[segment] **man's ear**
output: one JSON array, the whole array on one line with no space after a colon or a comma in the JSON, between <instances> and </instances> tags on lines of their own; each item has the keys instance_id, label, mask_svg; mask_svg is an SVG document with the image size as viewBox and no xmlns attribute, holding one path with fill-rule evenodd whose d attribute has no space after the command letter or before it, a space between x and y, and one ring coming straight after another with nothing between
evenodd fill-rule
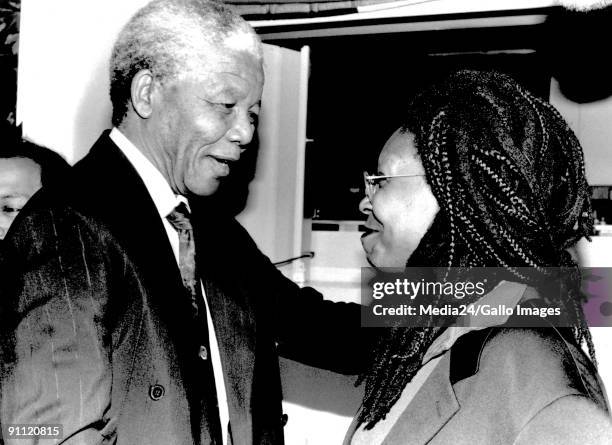
<instances>
[{"instance_id":1,"label":"man's ear","mask_svg":"<svg viewBox=\"0 0 612 445\"><path fill-rule=\"evenodd\" d=\"M134 111L137 113L139 117L146 119L150 117L152 113L152 96L154 79L152 73L147 69L142 69L132 78L131 87L131 100Z\"/></svg>"}]
</instances>

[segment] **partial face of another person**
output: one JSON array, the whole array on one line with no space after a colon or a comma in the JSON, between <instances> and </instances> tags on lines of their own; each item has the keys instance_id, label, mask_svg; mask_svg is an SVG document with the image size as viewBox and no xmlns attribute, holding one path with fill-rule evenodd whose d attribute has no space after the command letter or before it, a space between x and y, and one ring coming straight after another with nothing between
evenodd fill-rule
<instances>
[{"instance_id":1,"label":"partial face of another person","mask_svg":"<svg viewBox=\"0 0 612 445\"><path fill-rule=\"evenodd\" d=\"M39 165L30 159L24 158L0 158L0 239L4 239L9 228L15 218L19 212L36 191L41 188L41 170Z\"/></svg>"},{"instance_id":2,"label":"partial face of another person","mask_svg":"<svg viewBox=\"0 0 612 445\"><path fill-rule=\"evenodd\" d=\"M264 79L261 61L247 50L221 49L208 51L205 60L197 74L191 74L158 87L153 96L152 126L155 142L162 157L162 169L175 193L183 195L193 194L203 196L212 194L217 190L220 180L230 174L232 165L239 160L245 145L251 142L259 112Z\"/></svg>"},{"instance_id":3,"label":"partial face of another person","mask_svg":"<svg viewBox=\"0 0 612 445\"><path fill-rule=\"evenodd\" d=\"M377 175L410 175L376 180L376 185L369 198L365 197L360 204L360 210L368 216L365 224L367 231L362 237L362 244L369 262L376 267L404 267L407 260L412 254L431 225L440 208L427 182L423 167L414 144L413 134L401 133L397 130L386 143L379 157Z\"/></svg>"}]
</instances>

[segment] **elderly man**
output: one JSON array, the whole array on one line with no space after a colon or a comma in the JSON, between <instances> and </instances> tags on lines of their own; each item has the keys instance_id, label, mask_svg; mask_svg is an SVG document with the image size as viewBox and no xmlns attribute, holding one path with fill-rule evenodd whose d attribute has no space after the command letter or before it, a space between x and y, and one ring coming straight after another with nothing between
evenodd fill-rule
<instances>
[{"instance_id":1,"label":"elderly man","mask_svg":"<svg viewBox=\"0 0 612 445\"><path fill-rule=\"evenodd\" d=\"M237 222L193 198L213 194L253 137L263 86L261 43L247 23L220 3L202 0L155 0L137 13L118 36L111 58L111 93L114 129L105 132L73 171L66 189L37 193L17 219L7 237L3 308L1 420L7 444L17 436L6 429L13 424L57 425L63 430L48 429L46 436L71 444L283 444L281 400L278 353L317 366L353 374L361 368L365 340L359 338L359 306L328 303L314 289L301 289L278 273Z\"/></svg>"}]
</instances>

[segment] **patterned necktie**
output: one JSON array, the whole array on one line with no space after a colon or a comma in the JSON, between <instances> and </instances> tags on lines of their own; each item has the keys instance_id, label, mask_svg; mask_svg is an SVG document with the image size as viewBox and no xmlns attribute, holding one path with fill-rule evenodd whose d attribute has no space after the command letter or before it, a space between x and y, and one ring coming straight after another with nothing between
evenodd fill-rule
<instances>
[{"instance_id":1,"label":"patterned necktie","mask_svg":"<svg viewBox=\"0 0 612 445\"><path fill-rule=\"evenodd\" d=\"M166 217L179 235L179 268L184 286L191 298L191 304L193 311L193 317L196 323L200 348L198 352L194 351L198 356L195 370L200 389L201 412L200 419L200 430L203 434L200 438L200 444L221 444L221 431L216 390L211 360L206 311L200 280L197 272L195 244L192 225L190 219L190 214L186 204L182 202Z\"/></svg>"},{"instance_id":2,"label":"patterned necktie","mask_svg":"<svg viewBox=\"0 0 612 445\"><path fill-rule=\"evenodd\" d=\"M203 298L196 268L196 259L195 244L193 236L193 229L190 220L190 213L185 203L181 202L167 217L168 220L178 233L179 237L179 267L184 287L187 289L191 297L191 303L196 319L199 315L202 299Z\"/></svg>"}]
</instances>

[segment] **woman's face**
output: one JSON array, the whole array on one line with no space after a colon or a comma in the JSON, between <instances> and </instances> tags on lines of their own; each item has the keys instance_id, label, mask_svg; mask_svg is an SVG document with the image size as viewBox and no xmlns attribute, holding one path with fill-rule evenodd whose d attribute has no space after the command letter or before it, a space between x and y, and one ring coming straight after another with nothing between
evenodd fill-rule
<instances>
[{"instance_id":1,"label":"woman's face","mask_svg":"<svg viewBox=\"0 0 612 445\"><path fill-rule=\"evenodd\" d=\"M10 226L17 215L22 208L30 198L41 186L41 173L39 165L30 159L22 158L0 158L0 241L4 238Z\"/></svg>"},{"instance_id":2,"label":"woman's face","mask_svg":"<svg viewBox=\"0 0 612 445\"><path fill-rule=\"evenodd\" d=\"M431 225L439 209L438 204L426 180L423 167L414 144L414 136L410 133L401 133L397 130L387 141L379 157L377 175L416 175L418 176L386 178L379 181L369 199L365 197L360 204L360 210L368 216L365 225L367 229L361 240L369 262L376 267L404 267L406 263Z\"/></svg>"}]
</instances>

